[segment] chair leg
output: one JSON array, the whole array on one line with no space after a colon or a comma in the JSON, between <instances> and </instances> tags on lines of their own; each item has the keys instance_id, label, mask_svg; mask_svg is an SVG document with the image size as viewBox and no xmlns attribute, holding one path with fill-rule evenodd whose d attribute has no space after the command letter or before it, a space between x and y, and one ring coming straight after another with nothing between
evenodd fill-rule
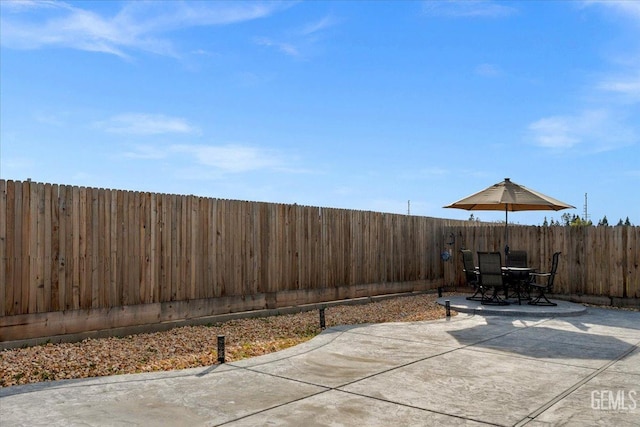
<instances>
[{"instance_id":1,"label":"chair leg","mask_svg":"<svg viewBox=\"0 0 640 427\"><path fill-rule=\"evenodd\" d=\"M499 290L500 289L496 287L493 292L490 298L486 299L485 297L481 302L482 305L509 305L509 302L503 299L498 295Z\"/></svg>"},{"instance_id":2,"label":"chair leg","mask_svg":"<svg viewBox=\"0 0 640 427\"><path fill-rule=\"evenodd\" d=\"M512 285L513 289L512 298L513 298L517 297L518 303L518 305L521 305L521 286L520 281L516 281L515 283L514 281ZM513 295L514 293L515 295L515 296Z\"/></svg>"},{"instance_id":3,"label":"chair leg","mask_svg":"<svg viewBox=\"0 0 640 427\"><path fill-rule=\"evenodd\" d=\"M529 286L528 282L524 280L521 280L517 282L516 287L516 291L518 299L518 304L521 305L522 300L525 300L530 301L531 299Z\"/></svg>"},{"instance_id":4,"label":"chair leg","mask_svg":"<svg viewBox=\"0 0 640 427\"><path fill-rule=\"evenodd\" d=\"M544 288L538 288L538 296L527 303L531 305L548 306L557 306L557 304L552 302L548 299L544 293Z\"/></svg>"},{"instance_id":5,"label":"chair leg","mask_svg":"<svg viewBox=\"0 0 640 427\"><path fill-rule=\"evenodd\" d=\"M482 301L484 298L485 291L481 286L477 286L476 289L475 293L471 296L470 297L466 297L467 300Z\"/></svg>"}]
</instances>

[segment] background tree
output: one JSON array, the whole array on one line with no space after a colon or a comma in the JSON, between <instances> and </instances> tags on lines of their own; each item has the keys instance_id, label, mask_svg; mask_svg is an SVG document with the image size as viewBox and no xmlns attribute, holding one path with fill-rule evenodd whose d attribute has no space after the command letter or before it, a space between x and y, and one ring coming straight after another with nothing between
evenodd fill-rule
<instances>
[{"instance_id":1,"label":"background tree","mask_svg":"<svg viewBox=\"0 0 640 427\"><path fill-rule=\"evenodd\" d=\"M570 226L576 227L579 226L591 226L593 222L585 220L576 215L575 214L571 221Z\"/></svg>"},{"instance_id":2,"label":"background tree","mask_svg":"<svg viewBox=\"0 0 640 427\"><path fill-rule=\"evenodd\" d=\"M605 227L609 226L608 220L606 216L606 214L600 221L599 219L598 226L602 226Z\"/></svg>"}]
</instances>

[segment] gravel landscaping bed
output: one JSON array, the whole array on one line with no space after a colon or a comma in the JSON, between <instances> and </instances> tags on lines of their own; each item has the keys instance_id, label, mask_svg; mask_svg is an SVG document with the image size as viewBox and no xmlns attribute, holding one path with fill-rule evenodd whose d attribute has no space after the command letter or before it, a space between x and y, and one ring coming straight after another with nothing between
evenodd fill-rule
<instances>
[{"instance_id":1,"label":"gravel landscaping bed","mask_svg":"<svg viewBox=\"0 0 640 427\"><path fill-rule=\"evenodd\" d=\"M0 387L48 381L189 368L217 364L217 335L224 335L226 339L226 361L233 361L265 354L287 348L308 340L320 333L318 310L308 312L260 318L243 319L204 326L191 326L176 328L168 331L134 335L118 338L89 339L76 343L49 344L26 348L5 350L0 352ZM412 296L404 296L365 304L328 307L325 311L326 327L353 324L434 320L445 316L444 308L436 304L437 294L421 294Z\"/></svg>"}]
</instances>

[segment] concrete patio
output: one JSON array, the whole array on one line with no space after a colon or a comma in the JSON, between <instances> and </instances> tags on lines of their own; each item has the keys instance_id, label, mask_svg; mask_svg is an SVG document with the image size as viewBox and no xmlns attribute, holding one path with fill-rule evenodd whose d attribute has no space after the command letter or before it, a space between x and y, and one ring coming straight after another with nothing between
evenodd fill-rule
<instances>
[{"instance_id":1,"label":"concrete patio","mask_svg":"<svg viewBox=\"0 0 640 427\"><path fill-rule=\"evenodd\" d=\"M540 318L523 307L508 306L509 314L477 310L434 321L333 327L306 343L280 352L232 363L186 370L34 384L0 389L1 426L111 426L128 425L151 426L240 426L277 425L288 426L491 425L520 426L566 425L573 426L595 425L636 426L640 416L640 312L592 308L566 303L571 315L548 313Z\"/></svg>"}]
</instances>

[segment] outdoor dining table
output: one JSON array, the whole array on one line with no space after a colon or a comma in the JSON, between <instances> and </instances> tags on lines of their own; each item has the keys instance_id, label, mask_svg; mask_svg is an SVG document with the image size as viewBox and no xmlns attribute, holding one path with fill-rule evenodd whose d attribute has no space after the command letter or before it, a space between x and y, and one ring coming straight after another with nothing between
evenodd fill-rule
<instances>
[{"instance_id":1,"label":"outdoor dining table","mask_svg":"<svg viewBox=\"0 0 640 427\"><path fill-rule=\"evenodd\" d=\"M529 281L530 274L536 271L536 269L531 267L520 267L502 266L503 275L506 277L506 284L504 292L505 294L505 299L509 299L509 288L513 289L518 299L518 303L520 304L521 299L528 299L529 295L524 288L523 284Z\"/></svg>"},{"instance_id":2,"label":"outdoor dining table","mask_svg":"<svg viewBox=\"0 0 640 427\"><path fill-rule=\"evenodd\" d=\"M509 297L509 288L512 288L518 298L518 303L522 299L529 299L530 297L523 287L523 282L528 282L530 278L530 274L536 271L536 269L532 267L520 267L502 266L501 269L506 281L504 287L504 297L506 301ZM479 276L479 268L477 265L474 270Z\"/></svg>"}]
</instances>

